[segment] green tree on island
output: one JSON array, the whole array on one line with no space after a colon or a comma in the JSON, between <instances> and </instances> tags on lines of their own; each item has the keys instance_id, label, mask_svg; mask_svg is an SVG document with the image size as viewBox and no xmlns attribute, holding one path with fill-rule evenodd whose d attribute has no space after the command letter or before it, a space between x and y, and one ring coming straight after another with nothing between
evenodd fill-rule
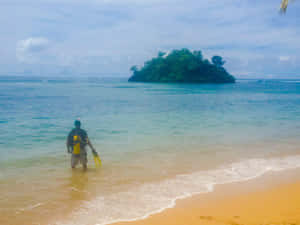
<instances>
[{"instance_id":1,"label":"green tree on island","mask_svg":"<svg viewBox=\"0 0 300 225\"><path fill-rule=\"evenodd\" d=\"M224 62L221 56L213 56L211 61L212 61L213 64L217 66L221 67L225 64L225 60Z\"/></svg>"},{"instance_id":2,"label":"green tree on island","mask_svg":"<svg viewBox=\"0 0 300 225\"><path fill-rule=\"evenodd\" d=\"M131 70L134 74L137 70L138 72L138 70L137 66L133 66L130 68L130 72Z\"/></svg>"},{"instance_id":3,"label":"green tree on island","mask_svg":"<svg viewBox=\"0 0 300 225\"><path fill-rule=\"evenodd\" d=\"M236 79L223 68L224 62L221 56L212 56L212 64L208 59L204 59L201 51L191 51L187 49L182 49L180 50L174 50L168 54L161 52L158 53L158 56L144 63L144 66L140 69L137 68L137 66L132 66L131 69L133 73L129 80L133 82L165 82L188 83L234 83Z\"/></svg>"}]
</instances>

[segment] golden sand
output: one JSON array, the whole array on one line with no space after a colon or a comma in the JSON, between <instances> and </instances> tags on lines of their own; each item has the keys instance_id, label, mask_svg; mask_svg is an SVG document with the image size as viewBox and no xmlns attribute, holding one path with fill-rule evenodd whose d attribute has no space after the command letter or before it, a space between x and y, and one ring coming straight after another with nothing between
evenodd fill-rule
<instances>
[{"instance_id":1,"label":"golden sand","mask_svg":"<svg viewBox=\"0 0 300 225\"><path fill-rule=\"evenodd\" d=\"M196 225L278 225L296 225L300 224L300 190L299 169L291 173L293 174L282 173L264 176L256 180L241 183L225 185L219 185L214 192L193 197L189 199L178 201L175 208L168 209L159 214L153 215L146 219L133 222L127 222L117 224L119 225Z\"/></svg>"}]
</instances>

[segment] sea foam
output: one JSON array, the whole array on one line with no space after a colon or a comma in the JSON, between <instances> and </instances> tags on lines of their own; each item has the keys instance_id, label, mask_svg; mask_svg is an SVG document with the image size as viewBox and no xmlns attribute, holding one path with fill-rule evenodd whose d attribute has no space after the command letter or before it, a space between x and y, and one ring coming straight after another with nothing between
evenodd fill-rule
<instances>
[{"instance_id":1,"label":"sea foam","mask_svg":"<svg viewBox=\"0 0 300 225\"><path fill-rule=\"evenodd\" d=\"M280 171L300 167L300 155L277 158L265 159L251 159L233 163L229 165L225 165L214 170L196 172L189 174L179 175L174 178L154 183L140 185L125 192L116 193L106 196L99 196L91 201L87 201L69 217L68 221L61 221L54 223L57 225L103 225L123 221L132 221L146 218L150 215L160 212L168 208L174 207L176 200L185 198L196 194L212 192L216 184L223 184L248 180L253 179L262 175L269 171Z\"/></svg>"}]
</instances>

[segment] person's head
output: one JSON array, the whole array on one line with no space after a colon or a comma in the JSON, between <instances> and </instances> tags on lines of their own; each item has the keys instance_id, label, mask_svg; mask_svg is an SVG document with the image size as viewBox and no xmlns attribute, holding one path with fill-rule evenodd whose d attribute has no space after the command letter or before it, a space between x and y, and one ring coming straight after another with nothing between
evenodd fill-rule
<instances>
[{"instance_id":1,"label":"person's head","mask_svg":"<svg viewBox=\"0 0 300 225\"><path fill-rule=\"evenodd\" d=\"M78 119L76 120L75 120L74 124L76 128L80 128L81 124L80 120Z\"/></svg>"}]
</instances>

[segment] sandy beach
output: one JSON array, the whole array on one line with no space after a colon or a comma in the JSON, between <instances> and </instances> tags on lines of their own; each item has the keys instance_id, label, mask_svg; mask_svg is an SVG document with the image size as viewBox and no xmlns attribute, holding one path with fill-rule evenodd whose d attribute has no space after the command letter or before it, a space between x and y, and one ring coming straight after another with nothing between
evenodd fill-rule
<instances>
[{"instance_id":1,"label":"sandy beach","mask_svg":"<svg viewBox=\"0 0 300 225\"><path fill-rule=\"evenodd\" d=\"M118 225L194 225L198 224L217 225L240 225L244 224L255 225L269 225L273 224L292 225L300 224L300 169L286 172L272 173L267 174L259 178L245 182L230 184L218 185L215 191L208 194L203 194L187 199L177 201L175 208L167 209L161 213L150 216L146 219L132 222L118 223Z\"/></svg>"}]
</instances>

